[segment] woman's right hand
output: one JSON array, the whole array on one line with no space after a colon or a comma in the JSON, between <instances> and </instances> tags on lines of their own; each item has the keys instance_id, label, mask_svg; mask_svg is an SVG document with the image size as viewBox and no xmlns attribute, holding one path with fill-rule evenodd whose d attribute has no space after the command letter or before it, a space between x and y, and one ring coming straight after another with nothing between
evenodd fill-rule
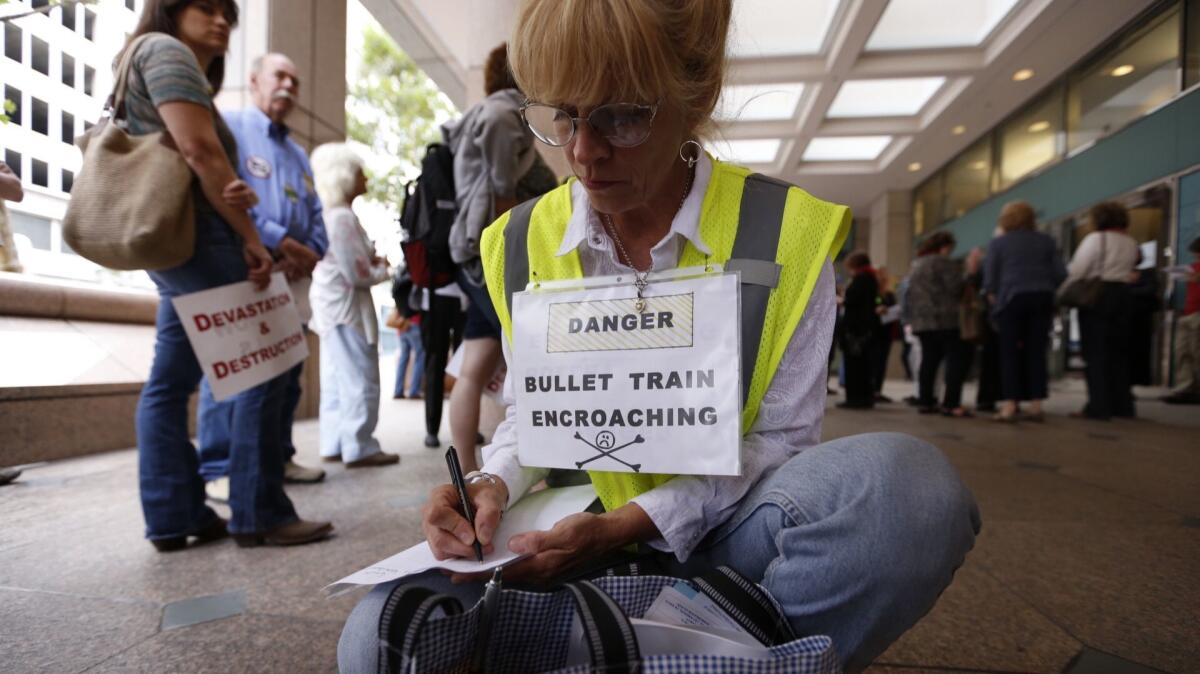
<instances>
[{"instance_id":1,"label":"woman's right hand","mask_svg":"<svg viewBox=\"0 0 1200 674\"><path fill-rule=\"evenodd\" d=\"M248 280L254 283L257 289L262 290L269 284L272 271L273 261L269 252L261 242L246 242L243 247L244 258L248 269Z\"/></svg>"},{"instance_id":2,"label":"woman's right hand","mask_svg":"<svg viewBox=\"0 0 1200 674\"><path fill-rule=\"evenodd\" d=\"M225 202L232 208L243 211L253 208L259 201L256 193L247 183L240 179L237 179L230 182L224 187L222 195Z\"/></svg>"},{"instance_id":3,"label":"woman's right hand","mask_svg":"<svg viewBox=\"0 0 1200 674\"><path fill-rule=\"evenodd\" d=\"M443 484L433 489L427 502L422 511L422 527L435 558L439 560L454 558L476 559L472 543L478 539L486 555L493 550L493 537L502 517L504 508L508 500L508 490L502 479L496 478L496 484L480 481L468 486L468 496L471 500L475 511L475 525L474 530L461 512L457 490L450 484Z\"/></svg>"}]
</instances>

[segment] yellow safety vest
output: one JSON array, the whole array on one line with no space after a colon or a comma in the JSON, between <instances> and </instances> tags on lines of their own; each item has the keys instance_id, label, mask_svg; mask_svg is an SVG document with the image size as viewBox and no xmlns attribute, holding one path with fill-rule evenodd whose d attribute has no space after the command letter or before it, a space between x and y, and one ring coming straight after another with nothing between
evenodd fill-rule
<instances>
[{"instance_id":1,"label":"yellow safety vest","mask_svg":"<svg viewBox=\"0 0 1200 674\"><path fill-rule=\"evenodd\" d=\"M741 271L743 376L742 434L751 428L768 387L801 318L824 264L843 246L852 218L849 208L815 198L799 188L716 160L702 206L699 235L713 253L706 261ZM578 250L557 256L572 213L570 182L536 199L524 203L505 214L483 232L481 252L488 289L506 336L512 342L511 296L532 281L540 282L583 278ZM594 486L608 512L675 477L671 475L588 471ZM680 257L678 267L704 266L707 257L688 242ZM812 345L824 351L829 345Z\"/></svg>"}]
</instances>

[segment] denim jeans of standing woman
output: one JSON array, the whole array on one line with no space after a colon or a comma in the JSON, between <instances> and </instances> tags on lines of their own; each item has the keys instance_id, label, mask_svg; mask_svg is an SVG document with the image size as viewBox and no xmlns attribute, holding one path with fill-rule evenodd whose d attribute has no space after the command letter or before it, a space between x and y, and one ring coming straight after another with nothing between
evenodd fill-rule
<instances>
[{"instance_id":1,"label":"denim jeans of standing woman","mask_svg":"<svg viewBox=\"0 0 1200 674\"><path fill-rule=\"evenodd\" d=\"M153 540L194 534L214 524L217 514L205 504L204 482L199 472L198 456L188 434L188 401L202 378L202 370L171 300L176 296L246 280L247 272L240 241L225 223L197 216L197 243L193 257L178 267L148 273L160 292L154 361L137 407L136 424L139 453L139 484L147 538ZM286 380L282 376L242 392L232 398L229 470L231 519L227 528L234 534L264 532L299 519L283 488L283 459L278 430Z\"/></svg>"},{"instance_id":2,"label":"denim jeans of standing woman","mask_svg":"<svg viewBox=\"0 0 1200 674\"><path fill-rule=\"evenodd\" d=\"M399 334L399 353L393 397L398 398L405 397L405 376L411 358L412 364L412 374L408 388L407 397L414 398L419 397L424 370L424 350L422 344L421 328L419 323L410 323L409 327L403 332Z\"/></svg>"}]
</instances>

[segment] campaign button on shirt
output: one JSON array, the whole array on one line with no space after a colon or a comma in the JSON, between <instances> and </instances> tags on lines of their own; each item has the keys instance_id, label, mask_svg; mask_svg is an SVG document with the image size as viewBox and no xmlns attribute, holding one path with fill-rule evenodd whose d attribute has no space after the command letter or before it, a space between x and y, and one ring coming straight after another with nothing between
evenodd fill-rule
<instances>
[{"instance_id":1,"label":"campaign button on shirt","mask_svg":"<svg viewBox=\"0 0 1200 674\"><path fill-rule=\"evenodd\" d=\"M250 175L256 178L262 179L266 179L270 177L272 169L270 162L263 158L255 155L249 155L245 161L247 170Z\"/></svg>"}]
</instances>

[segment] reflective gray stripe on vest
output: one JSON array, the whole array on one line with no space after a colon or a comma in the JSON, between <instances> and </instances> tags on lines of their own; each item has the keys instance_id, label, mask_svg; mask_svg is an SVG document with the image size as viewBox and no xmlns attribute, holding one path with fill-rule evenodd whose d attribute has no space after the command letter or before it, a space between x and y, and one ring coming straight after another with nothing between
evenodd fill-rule
<instances>
[{"instance_id":1,"label":"reflective gray stripe on vest","mask_svg":"<svg viewBox=\"0 0 1200 674\"><path fill-rule=\"evenodd\" d=\"M528 236L532 211L540 199L539 197L524 202L513 208L504 230L505 244L504 286L510 326L512 322L512 298L514 293L524 291L529 281Z\"/></svg>"},{"instance_id":2,"label":"reflective gray stripe on vest","mask_svg":"<svg viewBox=\"0 0 1200 674\"><path fill-rule=\"evenodd\" d=\"M775 261L780 237L789 184L760 174L752 174L746 178L740 205L738 229L730 258L725 265L726 270L741 270L741 307L742 395L743 405L747 403L752 378L757 359L771 291L776 287L782 268Z\"/></svg>"},{"instance_id":3,"label":"reflective gray stripe on vest","mask_svg":"<svg viewBox=\"0 0 1200 674\"><path fill-rule=\"evenodd\" d=\"M753 372L757 359L771 290L777 286L782 267L775 262L789 184L760 174L752 174L746 178L740 205L738 228L730 259L725 263L725 270L741 272L742 318L742 402L747 402ZM538 198L523 203L514 208L505 227L505 293L511 323L513 294L524 290L529 282L528 235L532 211Z\"/></svg>"}]
</instances>

